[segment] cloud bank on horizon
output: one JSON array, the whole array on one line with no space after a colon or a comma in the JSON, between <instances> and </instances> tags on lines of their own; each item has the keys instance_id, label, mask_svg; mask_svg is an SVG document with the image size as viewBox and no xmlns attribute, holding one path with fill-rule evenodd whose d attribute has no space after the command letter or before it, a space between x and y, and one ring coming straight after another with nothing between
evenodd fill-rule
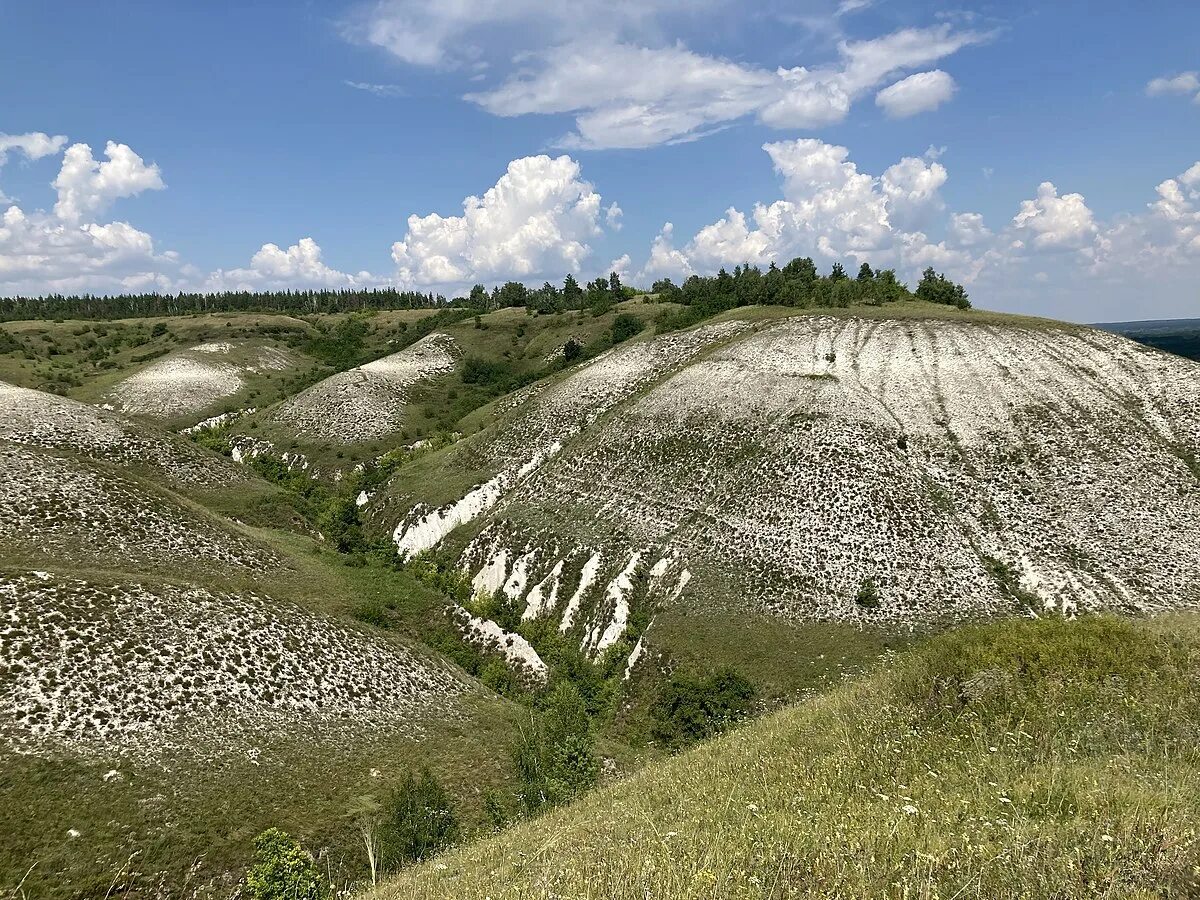
<instances>
[{"instance_id":1,"label":"cloud bank on horizon","mask_svg":"<svg viewBox=\"0 0 1200 900\"><path fill-rule=\"evenodd\" d=\"M185 253L160 249L150 234L109 213L146 192L168 190L163 171L126 144L109 139L99 160L89 144L38 131L0 135L0 189L6 165L60 157L52 207L40 210L0 193L0 294L356 288L388 285L455 296L476 283L560 281L567 272L588 278L615 268L639 286L748 263L761 266L809 255L826 268L834 262L895 268L909 282L929 265L964 283L982 306L1018 308L1055 291L1081 296L1096 286L1196 295L1200 263L1200 160L1179 171L1160 171L1145 180L1140 205L1103 216L1063 179L1031 181L1002 218L949 202L943 190L951 178L953 147L900 156L875 169L856 162L856 147L823 138L820 133L872 105L884 123L936 115L958 102L963 87L950 70L957 55L988 44L998 31L969 16L852 39L845 36L845 20L870 4L847 1L791 24L829 51L814 65L767 66L690 48L677 34L724 6L722 0L583 1L568 7L530 0L445 4L419 0L385 0L354 8L336 27L349 43L387 54L398 65L469 81L461 101L499 118L560 117L572 124L549 148L495 164L495 183L462 185L461 215L411 210L400 233L379 235L377 271L344 272L327 264L306 223L296 223L282 243L266 242L243 264L206 271L188 262ZM732 199L721 218L680 235L672 209L638 209L639 197L589 180L589 154L607 149L646 155L671 144L704 140L718 130L755 127L776 133L760 145L778 192L741 207ZM1186 71L1154 75L1140 88L1147 102L1200 101L1200 77ZM648 244L634 245L619 234L629 211L664 223ZM408 95L407 86L343 79L342 83L386 102Z\"/></svg>"}]
</instances>

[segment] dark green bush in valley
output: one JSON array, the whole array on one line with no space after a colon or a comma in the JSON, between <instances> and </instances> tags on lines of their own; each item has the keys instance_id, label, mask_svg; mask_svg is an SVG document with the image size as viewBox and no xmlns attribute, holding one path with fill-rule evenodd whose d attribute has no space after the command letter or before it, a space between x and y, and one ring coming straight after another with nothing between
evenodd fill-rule
<instances>
[{"instance_id":1,"label":"dark green bush in valley","mask_svg":"<svg viewBox=\"0 0 1200 900\"><path fill-rule=\"evenodd\" d=\"M704 677L675 672L661 688L650 710L653 722L651 732L653 738L672 748L682 747L719 733L749 714L757 697L758 691L751 682L731 669L723 669Z\"/></svg>"},{"instance_id":2,"label":"dark green bush in valley","mask_svg":"<svg viewBox=\"0 0 1200 900\"><path fill-rule=\"evenodd\" d=\"M0 354L4 354L21 351L24 349L20 341L5 329L0 329Z\"/></svg>"},{"instance_id":3,"label":"dark green bush in valley","mask_svg":"<svg viewBox=\"0 0 1200 900\"><path fill-rule=\"evenodd\" d=\"M460 835L460 826L445 789L428 770L422 770L418 776L410 772L394 789L383 810L384 816L380 831L381 855L385 869L394 871L416 862L424 860L456 842Z\"/></svg>"},{"instance_id":4,"label":"dark green bush in valley","mask_svg":"<svg viewBox=\"0 0 1200 900\"><path fill-rule=\"evenodd\" d=\"M611 339L613 344L618 344L634 336L643 330L644 324L640 319L627 313L621 313L616 316L611 327Z\"/></svg>"},{"instance_id":5,"label":"dark green bush in valley","mask_svg":"<svg viewBox=\"0 0 1200 900\"><path fill-rule=\"evenodd\" d=\"M599 778L599 762L595 754L591 718L584 700L576 686L563 679L540 702L521 731L521 736L514 752L514 762L521 784L519 799L524 811L530 813L565 802L594 785Z\"/></svg>"}]
</instances>

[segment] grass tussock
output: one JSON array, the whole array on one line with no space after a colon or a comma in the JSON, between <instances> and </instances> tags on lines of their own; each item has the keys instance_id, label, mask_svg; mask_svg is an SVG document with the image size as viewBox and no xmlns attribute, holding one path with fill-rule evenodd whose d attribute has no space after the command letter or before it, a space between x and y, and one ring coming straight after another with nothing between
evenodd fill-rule
<instances>
[{"instance_id":1,"label":"grass tussock","mask_svg":"<svg viewBox=\"0 0 1200 900\"><path fill-rule=\"evenodd\" d=\"M574 898L929 897L1189 897L1200 891L1200 630L1177 616L1169 627L1096 616L1078 621L1013 621L957 630L901 655L881 671L784 710L539 818L440 857L379 888L378 898Z\"/></svg>"}]
</instances>

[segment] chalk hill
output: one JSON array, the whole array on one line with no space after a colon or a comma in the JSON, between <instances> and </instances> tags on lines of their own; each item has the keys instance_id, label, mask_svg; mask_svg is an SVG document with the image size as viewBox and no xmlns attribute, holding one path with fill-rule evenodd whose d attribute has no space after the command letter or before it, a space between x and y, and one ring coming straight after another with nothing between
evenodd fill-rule
<instances>
[{"instance_id":1,"label":"chalk hill","mask_svg":"<svg viewBox=\"0 0 1200 900\"><path fill-rule=\"evenodd\" d=\"M76 401L0 383L0 758L6 800L0 818L0 875L11 885L36 861L27 888L43 896L84 893L91 879L112 881L133 850L138 854L139 891L175 895L190 866L198 885L223 877L245 857L245 839L237 828L269 825L293 815L319 828L337 828L344 809L320 803L321 790L343 797L389 784L415 764L483 766L484 779L497 777L476 743L507 727L507 706L429 648L351 619L348 606L373 590L297 534L251 527L216 510L240 503L247 511L262 503L288 509L277 490L246 468L180 437Z\"/></svg>"},{"instance_id":2,"label":"chalk hill","mask_svg":"<svg viewBox=\"0 0 1200 900\"><path fill-rule=\"evenodd\" d=\"M349 444L381 438L400 430L403 424L408 389L420 381L452 371L459 352L454 340L445 334L435 333L398 352L328 377L284 402L274 413L274 419L305 440L323 439Z\"/></svg>"},{"instance_id":3,"label":"chalk hill","mask_svg":"<svg viewBox=\"0 0 1200 900\"><path fill-rule=\"evenodd\" d=\"M121 412L160 422L173 422L190 419L198 420L206 414L220 413L222 404L240 395L247 387L247 377L266 373L287 371L296 365L296 360L287 351L260 341L220 340L201 343L189 348L175 351L150 363L140 370L118 382L107 396L108 403Z\"/></svg>"},{"instance_id":4,"label":"chalk hill","mask_svg":"<svg viewBox=\"0 0 1200 900\"><path fill-rule=\"evenodd\" d=\"M595 360L494 405L494 424L402 470L370 510L379 526L390 528L402 556L438 548L455 556L481 589L502 591L527 617L551 616L594 656L626 637L632 612L673 607L757 611L784 618L922 624L1031 609L1152 609L1200 605L1200 366L1103 332L1054 323L983 314L767 316L752 314L622 345Z\"/></svg>"}]
</instances>

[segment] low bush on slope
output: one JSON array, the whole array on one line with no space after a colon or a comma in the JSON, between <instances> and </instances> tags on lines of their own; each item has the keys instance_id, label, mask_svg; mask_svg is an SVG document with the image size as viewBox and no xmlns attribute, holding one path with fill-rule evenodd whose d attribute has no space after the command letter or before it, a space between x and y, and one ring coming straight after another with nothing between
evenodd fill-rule
<instances>
[{"instance_id":1,"label":"low bush on slope","mask_svg":"<svg viewBox=\"0 0 1200 900\"><path fill-rule=\"evenodd\" d=\"M1185 897L1200 891L1200 629L1183 617L1147 625L1096 616L1071 623L1058 620L1004 622L952 632L898 658L886 670L764 719L490 840L466 846L383 886L379 897L481 897L664 898L679 897Z\"/></svg>"}]
</instances>

